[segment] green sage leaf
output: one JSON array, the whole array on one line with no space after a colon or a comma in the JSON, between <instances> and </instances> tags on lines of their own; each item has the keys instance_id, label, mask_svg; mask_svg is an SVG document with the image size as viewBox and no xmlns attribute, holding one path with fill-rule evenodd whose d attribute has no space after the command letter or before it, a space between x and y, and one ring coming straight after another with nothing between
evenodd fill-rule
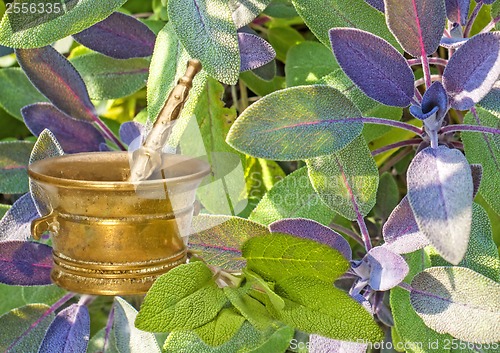
<instances>
[{"instance_id":1,"label":"green sage leaf","mask_svg":"<svg viewBox=\"0 0 500 353\"><path fill-rule=\"evenodd\" d=\"M226 309L221 310L215 319L202 326L198 327L193 331L207 344L214 347L222 345L231 339L239 330L245 321L245 318L232 309Z\"/></svg>"},{"instance_id":2,"label":"green sage leaf","mask_svg":"<svg viewBox=\"0 0 500 353\"><path fill-rule=\"evenodd\" d=\"M315 157L335 152L343 148L360 134L364 124L359 120L361 113L346 97L331 87L320 85L294 87L272 93L253 104L244 111L232 126L227 137L227 142L238 150L256 157L278 160L295 160Z\"/></svg>"},{"instance_id":3,"label":"green sage leaf","mask_svg":"<svg viewBox=\"0 0 500 353\"><path fill-rule=\"evenodd\" d=\"M416 312L428 326L440 333L448 333L457 338L468 342L479 343L494 343L500 341L500 284L472 270L462 267L434 267L425 270L414 277L411 283L412 288L410 296L412 305Z\"/></svg>"},{"instance_id":4,"label":"green sage leaf","mask_svg":"<svg viewBox=\"0 0 500 353\"><path fill-rule=\"evenodd\" d=\"M349 220L356 220L358 211L361 215L366 216L375 205L379 178L378 169L364 138L360 136L337 153L307 160L307 164L312 185L318 193L323 201L333 210Z\"/></svg>"},{"instance_id":5,"label":"green sage leaf","mask_svg":"<svg viewBox=\"0 0 500 353\"><path fill-rule=\"evenodd\" d=\"M321 199L312 186L307 173L307 168L303 167L287 176L282 180L276 183L272 189L265 195L250 215L249 219L265 225L284 218L306 218L314 220L325 225L329 224L336 215Z\"/></svg>"},{"instance_id":6,"label":"green sage leaf","mask_svg":"<svg viewBox=\"0 0 500 353\"><path fill-rule=\"evenodd\" d=\"M14 141L12 142L0 142L0 193L11 194L21 194L29 191L27 168L30 155L34 145L32 142L24 141Z\"/></svg>"},{"instance_id":7,"label":"green sage leaf","mask_svg":"<svg viewBox=\"0 0 500 353\"><path fill-rule=\"evenodd\" d=\"M135 321L135 326L141 330L153 332L169 332L173 330L193 329L209 322L215 317L225 304L227 300L223 292L214 281L213 274L203 262L198 261L176 267L156 280L146 296Z\"/></svg>"},{"instance_id":8,"label":"green sage leaf","mask_svg":"<svg viewBox=\"0 0 500 353\"><path fill-rule=\"evenodd\" d=\"M294 276L313 276L328 282L332 282L341 275L348 269L349 265L347 261L340 252L326 245L311 240L280 233L271 233L273 234L251 238L245 242L242 248L242 255L247 259L247 268L255 272L267 280L273 281Z\"/></svg>"}]
</instances>

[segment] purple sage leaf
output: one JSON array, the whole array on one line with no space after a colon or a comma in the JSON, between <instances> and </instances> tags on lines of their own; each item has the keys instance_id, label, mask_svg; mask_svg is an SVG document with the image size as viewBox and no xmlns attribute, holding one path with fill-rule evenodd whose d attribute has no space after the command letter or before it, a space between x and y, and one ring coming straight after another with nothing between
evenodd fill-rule
<instances>
[{"instance_id":1,"label":"purple sage leaf","mask_svg":"<svg viewBox=\"0 0 500 353\"><path fill-rule=\"evenodd\" d=\"M143 133L145 129L144 125L138 122L132 121L128 121L130 122L126 122L121 125L119 130L119 134L121 141L128 145L129 145L138 137Z\"/></svg>"},{"instance_id":2,"label":"purple sage leaf","mask_svg":"<svg viewBox=\"0 0 500 353\"><path fill-rule=\"evenodd\" d=\"M30 193L26 193L17 200L0 221L0 242L14 240L24 241L31 237L31 221L40 216Z\"/></svg>"},{"instance_id":3,"label":"purple sage leaf","mask_svg":"<svg viewBox=\"0 0 500 353\"><path fill-rule=\"evenodd\" d=\"M366 4L367 2L368 4L381 12L385 12L385 5L383 0L365 0Z\"/></svg>"},{"instance_id":4,"label":"purple sage leaf","mask_svg":"<svg viewBox=\"0 0 500 353\"><path fill-rule=\"evenodd\" d=\"M401 254L410 253L423 248L429 244L429 240L427 238L419 229L407 197L405 196L393 211L384 225L382 231L385 243L382 245L395 253Z\"/></svg>"},{"instance_id":5,"label":"purple sage leaf","mask_svg":"<svg viewBox=\"0 0 500 353\"><path fill-rule=\"evenodd\" d=\"M240 33L238 35L238 40L240 52L240 71L246 71L255 69L261 67L270 62L275 58L276 52L270 44L260 37L256 35L247 33Z\"/></svg>"},{"instance_id":6,"label":"purple sage leaf","mask_svg":"<svg viewBox=\"0 0 500 353\"><path fill-rule=\"evenodd\" d=\"M411 114L417 118L424 121L425 127L429 130L436 131L441 127L443 119L449 109L448 102L448 96L441 82L436 81L427 89L423 96L421 106L411 105L410 110Z\"/></svg>"},{"instance_id":7,"label":"purple sage leaf","mask_svg":"<svg viewBox=\"0 0 500 353\"><path fill-rule=\"evenodd\" d=\"M49 327L47 331L40 347L38 353L68 352L75 353L85 353L87 349L90 333L90 318L87 307L84 305L72 304L72 305L58 313L55 319Z\"/></svg>"},{"instance_id":8,"label":"purple sage leaf","mask_svg":"<svg viewBox=\"0 0 500 353\"><path fill-rule=\"evenodd\" d=\"M448 49L455 49L459 48L469 40L469 38L459 38L447 37L443 36L440 42L440 46L441 46Z\"/></svg>"},{"instance_id":9,"label":"purple sage leaf","mask_svg":"<svg viewBox=\"0 0 500 353\"><path fill-rule=\"evenodd\" d=\"M454 109L461 110L467 110L471 108L483 98L487 95L500 75L500 32L490 32L477 35L470 39L452 55L443 73L443 84L450 98L451 105Z\"/></svg>"},{"instance_id":10,"label":"purple sage leaf","mask_svg":"<svg viewBox=\"0 0 500 353\"><path fill-rule=\"evenodd\" d=\"M414 75L406 60L393 46L383 39L365 31L347 28L333 28L329 33L333 51L340 66L346 74L365 94L383 104L394 106L405 107L409 105L414 95Z\"/></svg>"},{"instance_id":11,"label":"purple sage leaf","mask_svg":"<svg viewBox=\"0 0 500 353\"><path fill-rule=\"evenodd\" d=\"M389 28L405 51L415 57L421 57L431 55L437 50L446 24L446 8L443 0L385 0L385 7L386 21Z\"/></svg>"},{"instance_id":12,"label":"purple sage leaf","mask_svg":"<svg viewBox=\"0 0 500 353\"><path fill-rule=\"evenodd\" d=\"M0 242L0 283L11 285L31 286L38 285L47 285L52 284L50 277L52 265L52 248L44 244L34 242L16 241Z\"/></svg>"},{"instance_id":13,"label":"purple sage leaf","mask_svg":"<svg viewBox=\"0 0 500 353\"><path fill-rule=\"evenodd\" d=\"M146 57L152 55L156 38L154 33L144 24L135 18L119 12L114 12L104 20L95 24L79 33L73 35L74 39L81 44L93 50L108 56L118 59L125 59L139 57Z\"/></svg>"},{"instance_id":14,"label":"purple sage leaf","mask_svg":"<svg viewBox=\"0 0 500 353\"><path fill-rule=\"evenodd\" d=\"M471 229L473 184L470 167L464 155L458 150L442 146L435 148L428 147L416 155L409 166L407 174L408 190L407 196L419 228L425 235L443 258L454 265L458 264L464 256L468 245Z\"/></svg>"},{"instance_id":15,"label":"purple sage leaf","mask_svg":"<svg viewBox=\"0 0 500 353\"><path fill-rule=\"evenodd\" d=\"M470 0L445 0L446 12L449 20L454 23L460 23L462 26L466 24L470 5Z\"/></svg>"},{"instance_id":16,"label":"purple sage leaf","mask_svg":"<svg viewBox=\"0 0 500 353\"><path fill-rule=\"evenodd\" d=\"M471 173L473 182L473 200L477 194L478 191L480 186L483 174L483 168L481 164L472 164L470 165L471 169Z\"/></svg>"},{"instance_id":17,"label":"purple sage leaf","mask_svg":"<svg viewBox=\"0 0 500 353\"><path fill-rule=\"evenodd\" d=\"M362 261L368 264L370 268L369 285L371 288L377 291L386 291L396 286L403 281L409 271L409 267L403 257L382 246L379 246L371 249L365 256Z\"/></svg>"},{"instance_id":18,"label":"purple sage leaf","mask_svg":"<svg viewBox=\"0 0 500 353\"><path fill-rule=\"evenodd\" d=\"M309 340L309 353L365 353L368 347L368 344L335 340L322 336L315 334L311 334Z\"/></svg>"},{"instance_id":19,"label":"purple sage leaf","mask_svg":"<svg viewBox=\"0 0 500 353\"><path fill-rule=\"evenodd\" d=\"M287 219L283 219L270 224L269 229L273 232L284 233L313 240L328 245L337 250L349 261L352 259L352 252L349 244L345 238L333 230L315 221L303 218L289 218Z\"/></svg>"},{"instance_id":20,"label":"purple sage leaf","mask_svg":"<svg viewBox=\"0 0 500 353\"><path fill-rule=\"evenodd\" d=\"M85 85L80 75L68 60L51 46L47 46L42 48L32 49L16 49L16 53L18 62L34 86L54 104L59 109L73 118L92 122L97 119L95 108L91 102Z\"/></svg>"},{"instance_id":21,"label":"purple sage leaf","mask_svg":"<svg viewBox=\"0 0 500 353\"><path fill-rule=\"evenodd\" d=\"M66 153L88 152L99 151L99 145L105 141L104 137L92 124L85 121L77 120L70 117L56 108L56 107L49 103L37 103L24 107L21 111L25 123L29 129L35 136L39 136L44 129L48 129L51 131Z\"/></svg>"}]
</instances>

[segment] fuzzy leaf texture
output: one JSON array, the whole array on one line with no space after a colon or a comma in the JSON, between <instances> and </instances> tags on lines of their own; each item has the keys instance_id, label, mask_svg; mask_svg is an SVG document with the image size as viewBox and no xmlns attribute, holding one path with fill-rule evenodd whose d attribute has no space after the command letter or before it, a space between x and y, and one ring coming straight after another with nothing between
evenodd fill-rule
<instances>
[{"instance_id":1,"label":"fuzzy leaf texture","mask_svg":"<svg viewBox=\"0 0 500 353\"><path fill-rule=\"evenodd\" d=\"M28 182L27 167L31 151L34 143L26 141L14 141L12 142L0 142L0 193L9 194L21 194L28 191Z\"/></svg>"},{"instance_id":2,"label":"fuzzy leaf texture","mask_svg":"<svg viewBox=\"0 0 500 353\"><path fill-rule=\"evenodd\" d=\"M489 92L479 103L479 104L483 109L487 110L493 114L498 115L496 116L500 115L500 80L497 80Z\"/></svg>"},{"instance_id":3,"label":"fuzzy leaf texture","mask_svg":"<svg viewBox=\"0 0 500 353\"><path fill-rule=\"evenodd\" d=\"M270 62L275 58L276 52L270 44L257 35L246 33L238 33L238 39L240 54L240 71L244 71L253 70L259 67L261 67Z\"/></svg>"},{"instance_id":4,"label":"fuzzy leaf texture","mask_svg":"<svg viewBox=\"0 0 500 353\"><path fill-rule=\"evenodd\" d=\"M357 118L361 118L361 112L344 96L336 90L330 87L321 85L295 87L275 92L264 97L249 107L243 112L232 126L226 139L229 144L238 150L256 157L279 160L295 160L315 157L334 152L343 148L361 133L363 125ZM290 105L291 100L294 104Z\"/></svg>"},{"instance_id":5,"label":"fuzzy leaf texture","mask_svg":"<svg viewBox=\"0 0 500 353\"><path fill-rule=\"evenodd\" d=\"M126 144L129 145L137 138L143 134L144 130L144 125L135 121L129 121L120 125L119 132L120 140Z\"/></svg>"},{"instance_id":6,"label":"fuzzy leaf texture","mask_svg":"<svg viewBox=\"0 0 500 353\"><path fill-rule=\"evenodd\" d=\"M41 285L48 285L52 283L50 277L50 272L52 268L52 248L44 244L34 242L22 241L9 241L0 243L0 253L1 255L0 262L2 270L0 274L0 283L11 285L22 285L26 286Z\"/></svg>"},{"instance_id":7,"label":"fuzzy leaf texture","mask_svg":"<svg viewBox=\"0 0 500 353\"><path fill-rule=\"evenodd\" d=\"M39 136L45 129L49 129L54 135L66 153L89 152L99 151L99 144L106 142L103 136L90 122L74 119L65 114L49 103L37 103L24 107L21 111L26 125L35 136Z\"/></svg>"},{"instance_id":8,"label":"fuzzy leaf texture","mask_svg":"<svg viewBox=\"0 0 500 353\"><path fill-rule=\"evenodd\" d=\"M368 32L354 29L342 28L334 28L329 31L331 45L336 58L340 66L349 78L368 96L386 105L402 107L408 106L412 100L414 93L414 75L405 58L388 42Z\"/></svg>"},{"instance_id":9,"label":"fuzzy leaf texture","mask_svg":"<svg viewBox=\"0 0 500 353\"><path fill-rule=\"evenodd\" d=\"M240 249L242 244L251 237L269 234L268 228L257 223L243 218L218 215L207 215L201 214L193 218L192 227L193 233L189 238L189 248L196 252L200 252L200 256L208 263L212 265L221 267L227 270L240 270L245 266L245 262L241 260L241 253Z\"/></svg>"},{"instance_id":10,"label":"fuzzy leaf texture","mask_svg":"<svg viewBox=\"0 0 500 353\"><path fill-rule=\"evenodd\" d=\"M219 346L215 347L210 346L200 339L198 335L192 331L176 331L170 334L163 347L165 353L190 353L194 352L213 353L266 353L270 352L277 353L282 353L286 351L294 334L294 330L291 328L282 324L274 323L264 331L258 330L247 321L245 321L237 333L233 336L231 340Z\"/></svg>"},{"instance_id":11,"label":"fuzzy leaf texture","mask_svg":"<svg viewBox=\"0 0 500 353\"><path fill-rule=\"evenodd\" d=\"M0 316L0 332L3 332L0 336L0 350L3 352L14 353L37 352L40 345L49 326L55 317L54 313L49 312L50 307L43 304L30 304L12 310L4 315Z\"/></svg>"},{"instance_id":12,"label":"fuzzy leaf texture","mask_svg":"<svg viewBox=\"0 0 500 353\"><path fill-rule=\"evenodd\" d=\"M89 53L89 54L78 56L72 59L71 62L80 74L86 85L90 98L96 100L116 99L130 95L134 93L145 86L148 76L150 62L144 58L122 59L113 59L97 53Z\"/></svg>"},{"instance_id":13,"label":"fuzzy leaf texture","mask_svg":"<svg viewBox=\"0 0 500 353\"><path fill-rule=\"evenodd\" d=\"M338 66L330 50L320 43L309 41L305 41L290 48L287 54L285 69L285 74L287 87L315 84L318 80L334 71Z\"/></svg>"},{"instance_id":14,"label":"fuzzy leaf texture","mask_svg":"<svg viewBox=\"0 0 500 353\"><path fill-rule=\"evenodd\" d=\"M134 324L138 312L127 302L123 299L119 297L115 297L113 305L114 311L113 331L111 332L114 336L114 343L119 353L140 353L144 352L153 353L160 353L161 351L155 338L154 334L137 329Z\"/></svg>"},{"instance_id":15,"label":"fuzzy leaf texture","mask_svg":"<svg viewBox=\"0 0 500 353\"><path fill-rule=\"evenodd\" d=\"M472 270L462 267L434 267L421 272L412 279L411 304L417 313L429 327L441 333L448 333L457 338L468 342L479 343L492 343L500 341L500 284Z\"/></svg>"},{"instance_id":16,"label":"fuzzy leaf texture","mask_svg":"<svg viewBox=\"0 0 500 353\"><path fill-rule=\"evenodd\" d=\"M421 232L415 219L415 217L407 196L405 196L393 211L384 225L382 231L385 242L383 246L399 254L411 253L415 251L423 248L429 244L429 241L423 232Z\"/></svg>"},{"instance_id":17,"label":"fuzzy leaf texture","mask_svg":"<svg viewBox=\"0 0 500 353\"><path fill-rule=\"evenodd\" d=\"M328 282L332 282L346 271L349 266L347 261L339 251L335 250L328 246L311 240L280 233L271 233L273 234L251 238L245 242L242 248L242 254L247 261L247 268L255 272L267 280L274 281L294 276L313 276Z\"/></svg>"},{"instance_id":18,"label":"fuzzy leaf texture","mask_svg":"<svg viewBox=\"0 0 500 353\"><path fill-rule=\"evenodd\" d=\"M419 228L426 236L443 258L453 264L458 264L462 259L467 249L471 227L473 183L469 164L461 152L457 150L451 150L442 145L435 149L428 147L415 156L408 169L407 175L408 189L408 199L415 216Z\"/></svg>"},{"instance_id":19,"label":"fuzzy leaf texture","mask_svg":"<svg viewBox=\"0 0 500 353\"><path fill-rule=\"evenodd\" d=\"M463 26L466 25L470 4L470 0L445 0L446 11L448 19L453 23L459 23Z\"/></svg>"},{"instance_id":20,"label":"fuzzy leaf texture","mask_svg":"<svg viewBox=\"0 0 500 353\"><path fill-rule=\"evenodd\" d=\"M275 292L285 299L285 308L280 311L270 308L274 316L279 320L299 330L309 333L316 333L326 337L340 340L351 341L361 340L371 342L377 342L383 338L383 334L369 313L358 303L346 293L336 288L332 284L313 277L289 277L277 282Z\"/></svg>"},{"instance_id":21,"label":"fuzzy leaf texture","mask_svg":"<svg viewBox=\"0 0 500 353\"><path fill-rule=\"evenodd\" d=\"M228 3L230 9L232 13L232 18L238 29L252 22L271 2L271 0L229 0Z\"/></svg>"},{"instance_id":22,"label":"fuzzy leaf texture","mask_svg":"<svg viewBox=\"0 0 500 353\"><path fill-rule=\"evenodd\" d=\"M310 239L329 246L334 249L338 250L343 255L346 260L350 261L352 258L352 253L351 248L346 239L332 229L312 220L301 218L291 218L287 219L284 219L274 222L268 226L272 233L284 233L307 239Z\"/></svg>"},{"instance_id":23,"label":"fuzzy leaf texture","mask_svg":"<svg viewBox=\"0 0 500 353\"><path fill-rule=\"evenodd\" d=\"M226 308L221 310L215 319L202 326L195 329L194 332L207 344L214 347L222 345L231 339L237 332L245 321L245 318L233 309L229 308Z\"/></svg>"},{"instance_id":24,"label":"fuzzy leaf texture","mask_svg":"<svg viewBox=\"0 0 500 353\"><path fill-rule=\"evenodd\" d=\"M216 284L213 278L213 274L207 266L201 262L193 262L193 263L181 265L171 270L156 280L146 296L135 321L135 326L141 330L153 332L169 332L173 330L193 329L209 322L215 317L225 304L227 300L222 290Z\"/></svg>"},{"instance_id":25,"label":"fuzzy leaf texture","mask_svg":"<svg viewBox=\"0 0 500 353\"><path fill-rule=\"evenodd\" d=\"M169 18L179 39L191 56L200 60L205 70L209 75L226 84L236 84L240 70L240 62L238 42L236 27L232 19L232 13L226 1L220 0L206 1L208 0L169 0L168 5Z\"/></svg>"},{"instance_id":26,"label":"fuzzy leaf texture","mask_svg":"<svg viewBox=\"0 0 500 353\"><path fill-rule=\"evenodd\" d=\"M75 119L85 120L91 122L96 118L96 114L95 109L89 98L85 84L80 75L67 59L50 46L36 49L22 49L16 50L17 59L19 64L35 87L51 101L57 108Z\"/></svg>"},{"instance_id":27,"label":"fuzzy leaf texture","mask_svg":"<svg viewBox=\"0 0 500 353\"><path fill-rule=\"evenodd\" d=\"M495 142L495 135L469 132L462 132L461 134L467 159L471 163L478 163L482 165L484 178L483 176L479 190L481 195L493 209L498 214L500 214L500 200L498 196L500 193L500 145ZM499 128L499 119L485 110L477 107L477 118L469 112L465 115L464 123L479 126L487 126L495 128Z\"/></svg>"},{"instance_id":28,"label":"fuzzy leaf texture","mask_svg":"<svg viewBox=\"0 0 500 353\"><path fill-rule=\"evenodd\" d=\"M387 25L405 51L415 57L429 56L437 50L446 25L446 10L444 0L384 0Z\"/></svg>"},{"instance_id":29,"label":"fuzzy leaf texture","mask_svg":"<svg viewBox=\"0 0 500 353\"><path fill-rule=\"evenodd\" d=\"M263 330L275 320L269 313L263 304L248 293L252 286L248 283L241 288L224 287L224 292L232 304L242 316L243 320L248 320L252 325L261 330Z\"/></svg>"},{"instance_id":30,"label":"fuzzy leaf texture","mask_svg":"<svg viewBox=\"0 0 500 353\"><path fill-rule=\"evenodd\" d=\"M49 8L46 4L45 11L27 14L23 13L15 14L10 14L3 17L0 23L0 44L12 48L37 48L45 46L70 35L77 33L106 18L127 1L125 0L111 0L107 1L91 0L65 1L66 11L61 5L59 13L54 10L49 12ZM31 3L27 0L22 0L17 3Z\"/></svg>"},{"instance_id":31,"label":"fuzzy leaf texture","mask_svg":"<svg viewBox=\"0 0 500 353\"><path fill-rule=\"evenodd\" d=\"M333 210L349 220L356 220L359 214L366 216L375 204L379 177L376 164L363 137L361 135L343 149L336 153L329 155L307 160L310 180L314 188L325 203Z\"/></svg>"},{"instance_id":32,"label":"fuzzy leaf texture","mask_svg":"<svg viewBox=\"0 0 500 353\"><path fill-rule=\"evenodd\" d=\"M410 106L410 113L417 118L424 121L425 128L430 131L437 131L442 125L442 121L449 109L448 102L448 96L441 82L435 81L425 92L420 106L414 105Z\"/></svg>"},{"instance_id":33,"label":"fuzzy leaf texture","mask_svg":"<svg viewBox=\"0 0 500 353\"><path fill-rule=\"evenodd\" d=\"M90 317L87 307L83 305L73 304L72 305L58 313L55 319L49 327L47 331L40 347L38 353L66 352L79 353L85 353L87 348L90 332Z\"/></svg>"},{"instance_id":34,"label":"fuzzy leaf texture","mask_svg":"<svg viewBox=\"0 0 500 353\"><path fill-rule=\"evenodd\" d=\"M18 199L6 213L0 221L0 241L16 240L25 241L31 237L31 221L40 216L30 193L26 193Z\"/></svg>"},{"instance_id":35,"label":"fuzzy leaf texture","mask_svg":"<svg viewBox=\"0 0 500 353\"><path fill-rule=\"evenodd\" d=\"M0 71L0 79L2 83L0 86L0 106L11 115L22 121L21 108L27 105L39 102L48 101L31 83L21 69L17 68L2 68Z\"/></svg>"},{"instance_id":36,"label":"fuzzy leaf texture","mask_svg":"<svg viewBox=\"0 0 500 353\"><path fill-rule=\"evenodd\" d=\"M107 18L78 33L73 35L73 38L81 44L93 50L108 56L118 59L126 59L140 57L146 57L152 55L156 38L153 32L144 24L137 19L119 12L114 12Z\"/></svg>"},{"instance_id":37,"label":"fuzzy leaf texture","mask_svg":"<svg viewBox=\"0 0 500 353\"><path fill-rule=\"evenodd\" d=\"M301 217L314 220L322 224L327 225L332 221L335 215L333 211L324 203L311 185L306 166L286 176L285 178L275 184L271 190L265 195L250 215L249 219L260 223L266 225L284 218L299 218Z\"/></svg>"},{"instance_id":38,"label":"fuzzy leaf texture","mask_svg":"<svg viewBox=\"0 0 500 353\"><path fill-rule=\"evenodd\" d=\"M355 28L370 32L389 41L392 45L397 46L397 42L386 26L384 15L368 4L363 0L351 0L348 7L345 2L341 0L291 0L298 13L304 20L307 25L316 37L326 46L330 46L328 31L333 27L346 27ZM328 11L318 11L318 9L328 9Z\"/></svg>"},{"instance_id":39,"label":"fuzzy leaf texture","mask_svg":"<svg viewBox=\"0 0 500 353\"><path fill-rule=\"evenodd\" d=\"M384 172L380 177L379 184L377 191L376 203L374 207L374 213L377 217L381 219L383 223L386 221L394 209L398 204L400 198L398 186L396 180L393 175L388 172Z\"/></svg>"},{"instance_id":40,"label":"fuzzy leaf texture","mask_svg":"<svg viewBox=\"0 0 500 353\"><path fill-rule=\"evenodd\" d=\"M500 74L500 32L491 32L474 36L452 55L444 71L442 82L450 98L451 105L454 109L461 110L467 110L471 108L486 96L493 86Z\"/></svg>"},{"instance_id":41,"label":"fuzzy leaf texture","mask_svg":"<svg viewBox=\"0 0 500 353\"><path fill-rule=\"evenodd\" d=\"M326 353L324 352L333 353L365 353L369 345L360 343L344 341L335 340L315 334L311 334L309 338L309 353Z\"/></svg>"}]
</instances>

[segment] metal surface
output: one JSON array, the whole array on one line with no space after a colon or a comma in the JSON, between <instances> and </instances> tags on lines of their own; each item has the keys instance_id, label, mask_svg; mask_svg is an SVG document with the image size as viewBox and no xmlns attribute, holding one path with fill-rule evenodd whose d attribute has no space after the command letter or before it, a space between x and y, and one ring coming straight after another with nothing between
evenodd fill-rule
<instances>
[{"instance_id":1,"label":"metal surface","mask_svg":"<svg viewBox=\"0 0 500 353\"><path fill-rule=\"evenodd\" d=\"M196 189L205 175L210 171L209 165L203 161L176 155L166 157L161 167L166 178L133 183L128 181L130 173L127 152L102 152L74 154L42 160L29 165L29 176L41 189L48 200L51 213L33 221L32 234L37 240L45 232L50 232L53 246L54 264L51 276L56 284L73 292L106 295L120 295L145 293L157 277L186 260L186 248L183 236L189 235Z\"/></svg>"}]
</instances>

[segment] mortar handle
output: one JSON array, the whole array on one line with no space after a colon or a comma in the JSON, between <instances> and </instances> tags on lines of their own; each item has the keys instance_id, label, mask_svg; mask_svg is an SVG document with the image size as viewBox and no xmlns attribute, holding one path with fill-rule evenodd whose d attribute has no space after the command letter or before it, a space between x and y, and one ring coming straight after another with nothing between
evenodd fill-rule
<instances>
[{"instance_id":1,"label":"mortar handle","mask_svg":"<svg viewBox=\"0 0 500 353\"><path fill-rule=\"evenodd\" d=\"M39 218L35 219L31 222L31 234L35 240L39 240L45 232L49 231L57 233L59 226L57 220L57 212L53 211L46 215Z\"/></svg>"}]
</instances>

